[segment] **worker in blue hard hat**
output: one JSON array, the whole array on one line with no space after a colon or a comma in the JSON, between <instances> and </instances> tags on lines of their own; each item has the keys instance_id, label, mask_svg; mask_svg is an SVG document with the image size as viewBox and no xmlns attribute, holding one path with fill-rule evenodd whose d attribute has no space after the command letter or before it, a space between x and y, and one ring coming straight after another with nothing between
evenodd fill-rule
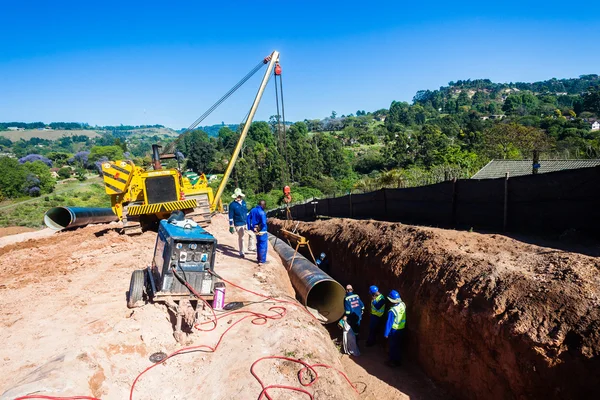
<instances>
[{"instance_id":1,"label":"worker in blue hard hat","mask_svg":"<svg viewBox=\"0 0 600 400\"><path fill-rule=\"evenodd\" d=\"M385 328L384 336L389 339L389 359L387 363L388 366L396 367L401 364L401 344L406 322L406 305L402 300L399 293L395 290L392 290L389 294L387 298L392 304L387 315L387 320Z\"/></svg>"},{"instance_id":2,"label":"worker in blue hard hat","mask_svg":"<svg viewBox=\"0 0 600 400\"><path fill-rule=\"evenodd\" d=\"M356 337L357 342L358 341L360 324L362 319L362 315L364 310L364 305L359 296L353 292L353 287L350 285L346 285L346 295L344 301L345 314L343 318L349 324L353 331Z\"/></svg>"},{"instance_id":3,"label":"worker in blue hard hat","mask_svg":"<svg viewBox=\"0 0 600 400\"><path fill-rule=\"evenodd\" d=\"M323 271L327 273L329 272L329 262L327 258L325 253L321 253L319 257L316 261L316 265Z\"/></svg>"},{"instance_id":4,"label":"worker in blue hard hat","mask_svg":"<svg viewBox=\"0 0 600 400\"><path fill-rule=\"evenodd\" d=\"M369 335L367 341L366 346L369 347L374 345L376 341L376 337L382 322L385 310L386 300L384 295L379 292L379 288L373 284L369 289L369 292L371 296L371 309L369 325Z\"/></svg>"}]
</instances>

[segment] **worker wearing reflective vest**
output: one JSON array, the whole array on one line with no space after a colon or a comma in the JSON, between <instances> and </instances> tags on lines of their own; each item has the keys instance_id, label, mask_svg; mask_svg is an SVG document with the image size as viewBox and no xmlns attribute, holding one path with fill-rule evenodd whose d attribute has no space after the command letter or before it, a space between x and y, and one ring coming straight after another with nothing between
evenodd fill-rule
<instances>
[{"instance_id":1,"label":"worker wearing reflective vest","mask_svg":"<svg viewBox=\"0 0 600 400\"><path fill-rule=\"evenodd\" d=\"M344 300L344 304L345 314L343 319L348 322L354 333L358 342L359 329L364 309L364 305L359 296L353 293L353 287L350 285L346 285L346 295Z\"/></svg>"},{"instance_id":2,"label":"worker wearing reflective vest","mask_svg":"<svg viewBox=\"0 0 600 400\"><path fill-rule=\"evenodd\" d=\"M377 286L374 285L369 287L369 292L372 298L371 303L371 312L369 324L369 334L366 345L369 347L374 345L376 341L377 334L383 320L383 316L385 311L386 300L384 295L380 293Z\"/></svg>"},{"instance_id":3,"label":"worker wearing reflective vest","mask_svg":"<svg viewBox=\"0 0 600 400\"><path fill-rule=\"evenodd\" d=\"M406 321L406 304L401 300L400 295L397 291L392 290L388 296L388 299L392 304L388 312L384 336L389 339L389 360L387 364L394 367L401 365L401 348L400 348Z\"/></svg>"}]
</instances>

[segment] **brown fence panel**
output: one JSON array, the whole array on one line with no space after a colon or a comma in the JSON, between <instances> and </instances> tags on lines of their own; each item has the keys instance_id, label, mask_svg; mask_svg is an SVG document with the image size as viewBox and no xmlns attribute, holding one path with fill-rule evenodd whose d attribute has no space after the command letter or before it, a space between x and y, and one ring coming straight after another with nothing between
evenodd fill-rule
<instances>
[{"instance_id":1,"label":"brown fence panel","mask_svg":"<svg viewBox=\"0 0 600 400\"><path fill-rule=\"evenodd\" d=\"M502 230L504 217L504 178L499 179L481 180L460 180L456 182L456 210L455 221L457 227L466 228L472 227L482 229L491 229Z\"/></svg>"},{"instance_id":2,"label":"brown fence panel","mask_svg":"<svg viewBox=\"0 0 600 400\"><path fill-rule=\"evenodd\" d=\"M385 189L387 207L385 219L391 221L400 221L441 226L449 226L452 222L453 182L445 182L427 186L401 189Z\"/></svg>"},{"instance_id":3,"label":"brown fence panel","mask_svg":"<svg viewBox=\"0 0 600 400\"><path fill-rule=\"evenodd\" d=\"M598 204L600 197L600 168L596 167L519 177L508 180L508 230L518 232L522 231L561 232L572 229L596 232L600 222L600 208Z\"/></svg>"},{"instance_id":4,"label":"brown fence panel","mask_svg":"<svg viewBox=\"0 0 600 400\"><path fill-rule=\"evenodd\" d=\"M385 190L379 190L377 191L361 194L352 195L352 201L353 217L360 219L373 219L386 220L386 213L385 211L386 207Z\"/></svg>"}]
</instances>

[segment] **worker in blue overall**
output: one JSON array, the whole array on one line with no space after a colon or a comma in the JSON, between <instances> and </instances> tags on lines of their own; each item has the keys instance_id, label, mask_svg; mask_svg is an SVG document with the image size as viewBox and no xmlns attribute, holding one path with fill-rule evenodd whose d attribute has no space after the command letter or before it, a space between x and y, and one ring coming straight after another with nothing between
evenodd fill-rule
<instances>
[{"instance_id":1,"label":"worker in blue overall","mask_svg":"<svg viewBox=\"0 0 600 400\"><path fill-rule=\"evenodd\" d=\"M359 330L362 317L364 310L364 305L359 296L353 292L353 287L350 285L346 285L346 295L344 300L344 304L345 314L343 318L351 327L356 337L357 343L359 338Z\"/></svg>"},{"instance_id":2,"label":"worker in blue overall","mask_svg":"<svg viewBox=\"0 0 600 400\"><path fill-rule=\"evenodd\" d=\"M406 305L401 299L400 295L396 290L392 290L388 295L388 299L392 304L387 314L387 318L384 336L389 339L389 360L385 363L389 366L396 367L401 365L401 345L405 327L406 319Z\"/></svg>"},{"instance_id":3,"label":"worker in blue overall","mask_svg":"<svg viewBox=\"0 0 600 400\"><path fill-rule=\"evenodd\" d=\"M386 299L384 295L379 292L379 288L373 284L369 289L369 292L372 298L371 303L371 308L369 326L369 334L366 345L367 347L371 347L375 344L377 335L382 324L384 312L385 312Z\"/></svg>"},{"instance_id":4,"label":"worker in blue overall","mask_svg":"<svg viewBox=\"0 0 600 400\"><path fill-rule=\"evenodd\" d=\"M257 257L258 265L260 266L266 262L266 258L268 247L267 217L265 212L266 204L265 200L260 200L257 206L250 211L250 215L248 219L248 228L254 232L255 232L257 245Z\"/></svg>"}]
</instances>

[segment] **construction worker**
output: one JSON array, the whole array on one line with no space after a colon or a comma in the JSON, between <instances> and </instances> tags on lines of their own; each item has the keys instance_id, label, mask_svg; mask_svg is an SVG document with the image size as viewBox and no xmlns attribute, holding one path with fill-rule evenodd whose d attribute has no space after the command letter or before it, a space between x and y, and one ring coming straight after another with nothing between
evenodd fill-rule
<instances>
[{"instance_id":1,"label":"construction worker","mask_svg":"<svg viewBox=\"0 0 600 400\"><path fill-rule=\"evenodd\" d=\"M359 335L359 330L362 317L364 310L364 305L359 296L353 292L353 287L350 285L346 285L346 295L344 301L345 314L343 318L351 327L356 337L357 342L358 341Z\"/></svg>"},{"instance_id":2,"label":"construction worker","mask_svg":"<svg viewBox=\"0 0 600 400\"><path fill-rule=\"evenodd\" d=\"M260 200L257 206L250 211L249 225L247 226L256 234L257 248L257 256L258 266L260 266L266 262L266 258L268 247L267 217L265 212L266 204L265 200Z\"/></svg>"},{"instance_id":3,"label":"construction worker","mask_svg":"<svg viewBox=\"0 0 600 400\"><path fill-rule=\"evenodd\" d=\"M321 253L319 257L316 261L316 265L323 271L327 273L329 272L329 263L327 258L326 260L326 255L325 253Z\"/></svg>"},{"instance_id":4,"label":"construction worker","mask_svg":"<svg viewBox=\"0 0 600 400\"><path fill-rule=\"evenodd\" d=\"M385 309L386 301L385 296L380 293L378 287L374 285L369 287L369 292L372 298L371 303L371 309L369 325L369 334L366 345L368 348L374 345L376 341L376 337L382 322Z\"/></svg>"},{"instance_id":5,"label":"construction worker","mask_svg":"<svg viewBox=\"0 0 600 400\"><path fill-rule=\"evenodd\" d=\"M246 230L246 220L248 212L246 204L244 200L245 196L242 192L240 188L236 188L232 196L233 200L229 206L229 230L231 234L238 233L238 241L239 255L243 258L245 254L244 249L244 238Z\"/></svg>"},{"instance_id":6,"label":"construction worker","mask_svg":"<svg viewBox=\"0 0 600 400\"><path fill-rule=\"evenodd\" d=\"M389 360L385 363L393 368L401 365L401 344L406 321L406 305L401 299L400 295L396 290L392 290L388 295L388 299L392 304L388 312L384 336L389 339Z\"/></svg>"}]
</instances>

